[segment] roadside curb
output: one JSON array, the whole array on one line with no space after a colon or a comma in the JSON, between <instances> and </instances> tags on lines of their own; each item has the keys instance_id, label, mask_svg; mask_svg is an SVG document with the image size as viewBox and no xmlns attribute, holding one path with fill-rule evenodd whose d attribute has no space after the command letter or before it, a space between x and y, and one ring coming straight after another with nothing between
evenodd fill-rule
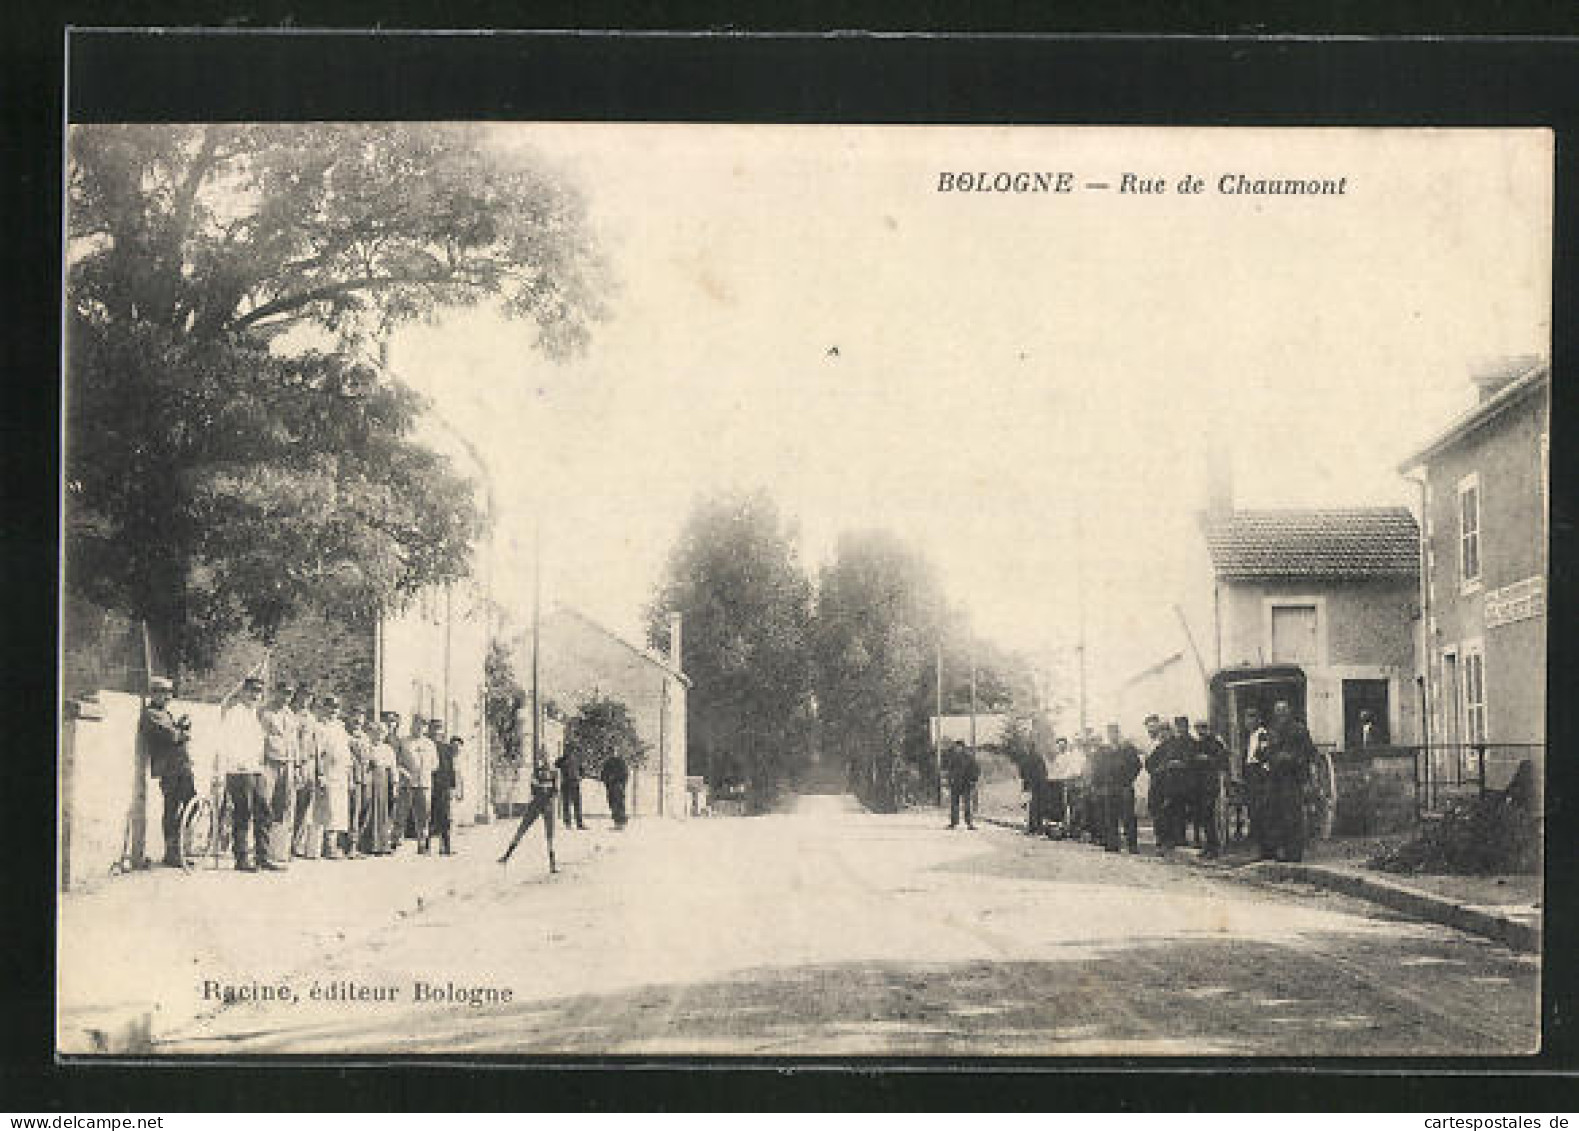
<instances>
[{"instance_id":1,"label":"roadside curb","mask_svg":"<svg viewBox=\"0 0 1579 1131\"><path fill-rule=\"evenodd\" d=\"M1464 904L1379 876L1371 876L1319 864L1301 864L1273 861L1251 862L1237 865L1227 862L1208 863L1191 859L1182 862L1230 878L1269 885L1291 882L1303 883L1381 905L1417 920L1434 923L1484 937L1524 953L1541 953L1541 926L1484 908ZM981 822L1023 832L1023 823L992 817L978 817Z\"/></svg>"},{"instance_id":2,"label":"roadside curb","mask_svg":"<svg viewBox=\"0 0 1579 1131\"><path fill-rule=\"evenodd\" d=\"M1486 937L1522 952L1539 954L1541 947L1541 931L1539 926L1481 908L1463 904L1386 879L1319 865L1264 861L1236 868L1232 874L1254 881L1306 883L1378 904L1414 918Z\"/></svg>"}]
</instances>

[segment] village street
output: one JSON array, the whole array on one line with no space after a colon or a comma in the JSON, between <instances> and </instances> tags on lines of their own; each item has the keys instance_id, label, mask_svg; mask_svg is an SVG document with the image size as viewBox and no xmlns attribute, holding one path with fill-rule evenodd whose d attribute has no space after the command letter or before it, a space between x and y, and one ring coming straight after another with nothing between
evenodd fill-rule
<instances>
[{"instance_id":1,"label":"village street","mask_svg":"<svg viewBox=\"0 0 1579 1131\"><path fill-rule=\"evenodd\" d=\"M102 987L142 987L162 1003L153 1026L153 1053L295 1053L1114 1055L1389 1055L1511 1053L1536 1045L1537 962L1470 935L1412 922L1337 895L1267 889L1189 864L1106 854L1091 846L1030 839L1001 826L948 832L933 811L875 816L843 796L801 796L775 817L638 822L622 834L597 821L590 832L559 835L561 874L548 877L536 829L507 868L493 862L511 830L503 823L467 830L459 857L297 864L283 877L216 872L135 877L63 905L63 1024ZM202 999L206 983L288 985L296 1001L222 1005ZM481 993L491 1004L411 1000L416 982ZM314 985L340 998L398 993L397 1002L309 1000ZM77 956L69 940L98 938ZM128 902L157 895L167 909Z\"/></svg>"}]
</instances>

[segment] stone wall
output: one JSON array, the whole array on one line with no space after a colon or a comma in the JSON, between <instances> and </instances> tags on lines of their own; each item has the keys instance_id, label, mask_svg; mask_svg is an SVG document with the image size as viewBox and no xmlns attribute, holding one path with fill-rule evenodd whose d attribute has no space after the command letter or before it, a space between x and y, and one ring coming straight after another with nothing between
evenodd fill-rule
<instances>
[{"instance_id":1,"label":"stone wall","mask_svg":"<svg viewBox=\"0 0 1579 1131\"><path fill-rule=\"evenodd\" d=\"M1380 748L1375 751L1339 751L1334 754L1338 800L1333 829L1335 836L1385 835L1408 832L1416 824L1415 763L1413 751L1401 748Z\"/></svg>"}]
</instances>

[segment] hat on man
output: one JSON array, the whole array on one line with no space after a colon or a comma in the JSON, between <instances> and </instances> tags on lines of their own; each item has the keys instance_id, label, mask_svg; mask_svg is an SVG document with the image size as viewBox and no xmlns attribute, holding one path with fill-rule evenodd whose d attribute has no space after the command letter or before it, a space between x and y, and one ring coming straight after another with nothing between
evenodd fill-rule
<instances>
[{"instance_id":1,"label":"hat on man","mask_svg":"<svg viewBox=\"0 0 1579 1131\"><path fill-rule=\"evenodd\" d=\"M172 693L174 689L173 683L169 678L155 675L148 680L149 691L153 693L163 692L168 693Z\"/></svg>"}]
</instances>

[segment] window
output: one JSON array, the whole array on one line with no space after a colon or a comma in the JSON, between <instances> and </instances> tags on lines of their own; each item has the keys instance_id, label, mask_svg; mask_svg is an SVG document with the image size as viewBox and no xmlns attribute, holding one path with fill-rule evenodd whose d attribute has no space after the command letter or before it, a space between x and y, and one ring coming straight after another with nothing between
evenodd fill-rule
<instances>
[{"instance_id":1,"label":"window","mask_svg":"<svg viewBox=\"0 0 1579 1131\"><path fill-rule=\"evenodd\" d=\"M1463 678L1464 730L1466 741L1472 743L1481 743L1487 741L1487 731L1483 649L1479 643L1465 644L1462 660L1463 666Z\"/></svg>"},{"instance_id":2,"label":"window","mask_svg":"<svg viewBox=\"0 0 1579 1131\"><path fill-rule=\"evenodd\" d=\"M1481 576L1480 534L1481 528L1480 485L1477 475L1470 475L1461 480L1458 486L1458 500L1461 590L1468 591L1479 587Z\"/></svg>"},{"instance_id":3,"label":"window","mask_svg":"<svg viewBox=\"0 0 1579 1131\"><path fill-rule=\"evenodd\" d=\"M1271 612L1271 644L1272 662L1311 665L1320 662L1317 634L1317 607L1313 604L1272 605Z\"/></svg>"}]
</instances>

